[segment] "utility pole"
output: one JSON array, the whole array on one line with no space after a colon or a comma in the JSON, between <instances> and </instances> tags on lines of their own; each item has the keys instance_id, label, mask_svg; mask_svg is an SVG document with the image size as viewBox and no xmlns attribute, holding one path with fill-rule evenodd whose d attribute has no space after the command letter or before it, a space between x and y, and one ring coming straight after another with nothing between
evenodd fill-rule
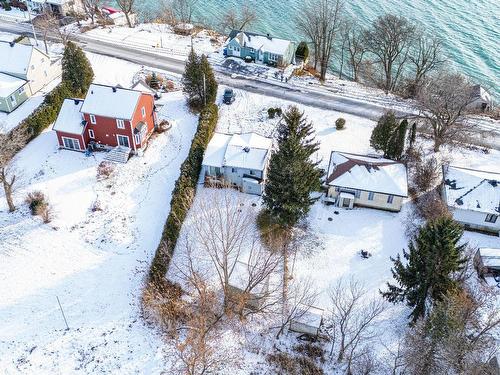
<instances>
[{"instance_id":1,"label":"utility pole","mask_svg":"<svg viewBox=\"0 0 500 375\"><path fill-rule=\"evenodd\" d=\"M38 40L36 34L36 33L33 22L32 23L31 13L31 9L27 0L25 0L25 4L27 8L29 20L30 23L32 28L32 32L36 43L36 46L38 46Z\"/></svg>"},{"instance_id":2,"label":"utility pole","mask_svg":"<svg viewBox=\"0 0 500 375\"><path fill-rule=\"evenodd\" d=\"M66 330L69 330L69 328L64 312L62 308L62 306L58 297L57 295L56 298L58 302L63 318L66 326Z\"/></svg>"}]
</instances>

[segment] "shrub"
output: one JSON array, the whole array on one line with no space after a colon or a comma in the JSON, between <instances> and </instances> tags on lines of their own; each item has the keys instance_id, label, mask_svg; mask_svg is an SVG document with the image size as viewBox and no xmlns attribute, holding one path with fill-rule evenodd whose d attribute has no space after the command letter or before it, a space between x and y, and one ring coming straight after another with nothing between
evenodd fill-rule
<instances>
[{"instance_id":1,"label":"shrub","mask_svg":"<svg viewBox=\"0 0 500 375\"><path fill-rule=\"evenodd\" d=\"M109 179L109 178L114 171L115 169L115 165L111 163L103 161L98 165L97 170L97 180L104 180Z\"/></svg>"},{"instance_id":2,"label":"shrub","mask_svg":"<svg viewBox=\"0 0 500 375\"><path fill-rule=\"evenodd\" d=\"M294 348L295 351L309 358L313 359L318 360L322 363L325 361L323 348L321 346L310 343L305 343L297 345Z\"/></svg>"},{"instance_id":3,"label":"shrub","mask_svg":"<svg viewBox=\"0 0 500 375\"><path fill-rule=\"evenodd\" d=\"M275 118L276 113L276 109L274 108L268 108L267 113L268 113L268 117L271 119Z\"/></svg>"},{"instance_id":4,"label":"shrub","mask_svg":"<svg viewBox=\"0 0 500 375\"><path fill-rule=\"evenodd\" d=\"M175 90L175 85L173 81L172 80L168 80L164 83L164 87L166 91L170 92Z\"/></svg>"},{"instance_id":5,"label":"shrub","mask_svg":"<svg viewBox=\"0 0 500 375\"><path fill-rule=\"evenodd\" d=\"M444 201L441 198L436 190L432 190L424 194L419 197L416 202L416 206L418 214L423 218L428 221L437 219L441 217L450 215L448 208Z\"/></svg>"},{"instance_id":6,"label":"shrub","mask_svg":"<svg viewBox=\"0 0 500 375\"><path fill-rule=\"evenodd\" d=\"M283 116L282 115L282 109L279 107L278 107L273 110L275 110L275 114L279 117Z\"/></svg>"},{"instance_id":7,"label":"shrub","mask_svg":"<svg viewBox=\"0 0 500 375\"><path fill-rule=\"evenodd\" d=\"M47 203L38 207L36 211L36 214L41 217L44 223L46 224L51 222L53 218L53 212L51 206Z\"/></svg>"},{"instance_id":8,"label":"shrub","mask_svg":"<svg viewBox=\"0 0 500 375\"><path fill-rule=\"evenodd\" d=\"M278 373L282 374L293 375L301 375L305 374L310 375L322 375L324 374L323 370L310 359L301 355L297 356L293 356L287 353L282 352L280 353L272 353L267 356L267 361L277 369Z\"/></svg>"},{"instance_id":9,"label":"shrub","mask_svg":"<svg viewBox=\"0 0 500 375\"><path fill-rule=\"evenodd\" d=\"M341 130L345 128L346 120L343 118L339 118L335 121L335 125L337 130Z\"/></svg>"},{"instance_id":10,"label":"shrub","mask_svg":"<svg viewBox=\"0 0 500 375\"><path fill-rule=\"evenodd\" d=\"M3 2L3 5L2 5L4 9L4 10L9 11L13 10L12 9L11 5L7 2Z\"/></svg>"},{"instance_id":11,"label":"shrub","mask_svg":"<svg viewBox=\"0 0 500 375\"><path fill-rule=\"evenodd\" d=\"M165 275L184 220L191 206L196 189L204 153L207 146L215 131L218 118L218 107L214 104L210 104L201 111L199 118L198 129L193 139L189 153L187 157L181 166L180 171L180 175L176 182L172 195L170 212L163 230L161 242L158 247L149 272L149 279L154 282L163 280Z\"/></svg>"},{"instance_id":12,"label":"shrub","mask_svg":"<svg viewBox=\"0 0 500 375\"><path fill-rule=\"evenodd\" d=\"M309 48L306 42L305 41L301 41L303 42L300 42L296 50L296 56L303 59L303 60L307 60L307 59L309 55Z\"/></svg>"},{"instance_id":13,"label":"shrub","mask_svg":"<svg viewBox=\"0 0 500 375\"><path fill-rule=\"evenodd\" d=\"M413 182L415 186L419 192L425 192L435 185L439 176L439 166L437 160L432 155L430 158L424 161L420 161L415 164L415 169L413 178Z\"/></svg>"},{"instance_id":14,"label":"shrub","mask_svg":"<svg viewBox=\"0 0 500 375\"><path fill-rule=\"evenodd\" d=\"M38 213L41 208L42 207L47 205L47 201L45 195L40 191L35 191L27 194L27 196L24 201L28 204L30 211L32 215L37 215L40 213Z\"/></svg>"},{"instance_id":15,"label":"shrub","mask_svg":"<svg viewBox=\"0 0 500 375\"><path fill-rule=\"evenodd\" d=\"M92 204L90 208L91 212L99 212L103 211L100 201L96 199Z\"/></svg>"}]
</instances>

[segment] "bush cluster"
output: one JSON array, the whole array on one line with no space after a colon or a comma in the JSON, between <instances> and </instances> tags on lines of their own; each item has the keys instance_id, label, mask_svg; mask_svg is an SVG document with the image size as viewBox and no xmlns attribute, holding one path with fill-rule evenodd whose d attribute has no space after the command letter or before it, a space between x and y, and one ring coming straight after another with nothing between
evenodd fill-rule
<instances>
[{"instance_id":1,"label":"bush cluster","mask_svg":"<svg viewBox=\"0 0 500 375\"><path fill-rule=\"evenodd\" d=\"M41 191L35 191L28 194L25 200L29 207L31 214L35 216L40 216L44 223L48 223L52 221L52 210L46 197Z\"/></svg>"},{"instance_id":2,"label":"bush cluster","mask_svg":"<svg viewBox=\"0 0 500 375\"><path fill-rule=\"evenodd\" d=\"M335 121L335 125L337 130L341 130L345 128L346 120L343 118L339 118Z\"/></svg>"},{"instance_id":3,"label":"bush cluster","mask_svg":"<svg viewBox=\"0 0 500 375\"><path fill-rule=\"evenodd\" d=\"M276 108L271 107L267 110L269 118L271 119L275 118L275 116L281 117L282 115L282 110L280 107L276 107Z\"/></svg>"},{"instance_id":4,"label":"bush cluster","mask_svg":"<svg viewBox=\"0 0 500 375\"><path fill-rule=\"evenodd\" d=\"M197 131L193 139L189 153L187 157L181 166L180 171L180 175L175 184L171 201L171 208L163 231L161 240L152 263L149 275L151 281L161 281L164 277L168 268L168 264L174 249L184 220L192 203L195 193L202 164L203 156L207 146L215 131L218 119L218 107L214 104L210 104L201 111Z\"/></svg>"}]
</instances>

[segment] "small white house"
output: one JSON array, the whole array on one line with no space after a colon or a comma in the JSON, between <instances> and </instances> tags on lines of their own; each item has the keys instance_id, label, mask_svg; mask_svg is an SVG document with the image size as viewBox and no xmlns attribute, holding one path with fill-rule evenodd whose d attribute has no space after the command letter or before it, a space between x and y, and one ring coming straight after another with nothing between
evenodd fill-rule
<instances>
[{"instance_id":1,"label":"small white house","mask_svg":"<svg viewBox=\"0 0 500 375\"><path fill-rule=\"evenodd\" d=\"M480 85L476 85L472 87L472 100L468 107L469 109L477 111L486 112L491 110L493 106L493 101L491 95L485 88Z\"/></svg>"},{"instance_id":2,"label":"small white house","mask_svg":"<svg viewBox=\"0 0 500 375\"><path fill-rule=\"evenodd\" d=\"M256 133L232 134L215 133L208 145L205 153L202 165L202 173L205 178L205 183L219 183L223 182L228 183L246 193L260 195L263 193L264 186L267 174L267 169L271 153L272 143L272 139L264 137Z\"/></svg>"},{"instance_id":3,"label":"small white house","mask_svg":"<svg viewBox=\"0 0 500 375\"><path fill-rule=\"evenodd\" d=\"M295 332L300 334L304 334L313 337L319 337L321 328L323 321L324 310L318 307L301 305L298 309L298 317L291 320L289 328L291 332Z\"/></svg>"},{"instance_id":4,"label":"small white house","mask_svg":"<svg viewBox=\"0 0 500 375\"><path fill-rule=\"evenodd\" d=\"M391 211L401 211L403 199L408 196L407 174L406 167L401 163L375 156L360 155L336 151L332 151L330 158L326 183L329 188L323 201L336 204L336 206L351 209L355 206L360 206L381 209Z\"/></svg>"},{"instance_id":5,"label":"small white house","mask_svg":"<svg viewBox=\"0 0 500 375\"><path fill-rule=\"evenodd\" d=\"M466 229L478 230L493 233L498 235L500 232L500 172L488 172L453 166L443 166L443 197L453 216L456 221L464 225Z\"/></svg>"}]
</instances>

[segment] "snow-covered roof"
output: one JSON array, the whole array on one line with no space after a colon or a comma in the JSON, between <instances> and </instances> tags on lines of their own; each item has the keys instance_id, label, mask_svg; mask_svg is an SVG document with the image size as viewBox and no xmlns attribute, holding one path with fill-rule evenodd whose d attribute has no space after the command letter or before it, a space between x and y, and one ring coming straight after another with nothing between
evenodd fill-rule
<instances>
[{"instance_id":1,"label":"snow-covered roof","mask_svg":"<svg viewBox=\"0 0 500 375\"><path fill-rule=\"evenodd\" d=\"M82 123L83 119L80 111L83 104L83 99L64 99L62 106L55 123L54 122L53 130L56 130L72 134L82 134L84 127Z\"/></svg>"},{"instance_id":2,"label":"snow-covered roof","mask_svg":"<svg viewBox=\"0 0 500 375\"><path fill-rule=\"evenodd\" d=\"M482 261L483 266L491 268L499 269L500 271L500 248L479 248L478 250L478 254L481 258L481 263Z\"/></svg>"},{"instance_id":3,"label":"snow-covered roof","mask_svg":"<svg viewBox=\"0 0 500 375\"><path fill-rule=\"evenodd\" d=\"M329 185L353 189L387 194L406 197L408 195L407 176L406 167L402 164L389 159L384 158L333 151L331 154L327 182Z\"/></svg>"},{"instance_id":4,"label":"snow-covered roof","mask_svg":"<svg viewBox=\"0 0 500 375\"><path fill-rule=\"evenodd\" d=\"M81 111L84 113L105 117L130 120L132 118L142 93L142 91L96 84L91 84L89 88L83 105Z\"/></svg>"},{"instance_id":5,"label":"snow-covered roof","mask_svg":"<svg viewBox=\"0 0 500 375\"><path fill-rule=\"evenodd\" d=\"M230 285L243 291L247 288L250 278L252 266L246 263L238 260L235 264L233 271L230 276ZM267 286L266 279L262 283L252 288L252 294L258 294L265 293Z\"/></svg>"},{"instance_id":6,"label":"snow-covered roof","mask_svg":"<svg viewBox=\"0 0 500 375\"><path fill-rule=\"evenodd\" d=\"M321 324L323 316L324 311L323 309L312 306L300 305L298 309L301 312L299 313L300 317L294 319L295 322L307 325L312 327L319 328Z\"/></svg>"},{"instance_id":7,"label":"snow-covered roof","mask_svg":"<svg viewBox=\"0 0 500 375\"><path fill-rule=\"evenodd\" d=\"M1 73L0 74L0 97L7 97L13 93L15 91L23 86L27 83L27 81L7 74Z\"/></svg>"},{"instance_id":8,"label":"snow-covered roof","mask_svg":"<svg viewBox=\"0 0 500 375\"><path fill-rule=\"evenodd\" d=\"M444 182L447 203L449 207L500 215L500 171L496 172L489 172L469 169L460 167L449 166L444 168Z\"/></svg>"},{"instance_id":9,"label":"snow-covered roof","mask_svg":"<svg viewBox=\"0 0 500 375\"><path fill-rule=\"evenodd\" d=\"M288 40L272 37L268 35L263 35L247 32L241 31L237 33L233 31L230 35L230 39L236 39L241 46L243 46L272 53L279 55L284 55L292 42Z\"/></svg>"},{"instance_id":10,"label":"snow-covered roof","mask_svg":"<svg viewBox=\"0 0 500 375\"><path fill-rule=\"evenodd\" d=\"M264 137L255 133L248 133L231 135L219 133L215 133L208 146L203 161L203 165L218 167L226 166L231 167L258 170L263 170L265 166L268 157L269 157L272 144L272 139Z\"/></svg>"},{"instance_id":11,"label":"snow-covered roof","mask_svg":"<svg viewBox=\"0 0 500 375\"><path fill-rule=\"evenodd\" d=\"M22 75L26 74L29 68L30 63L32 54L34 48L33 46L20 43L8 42L0 41L0 72L3 72L11 74Z\"/></svg>"},{"instance_id":12,"label":"snow-covered roof","mask_svg":"<svg viewBox=\"0 0 500 375\"><path fill-rule=\"evenodd\" d=\"M154 95L157 92L149 86L148 86L146 82L142 80L140 80L131 86L131 89L141 91L141 92Z\"/></svg>"}]
</instances>

